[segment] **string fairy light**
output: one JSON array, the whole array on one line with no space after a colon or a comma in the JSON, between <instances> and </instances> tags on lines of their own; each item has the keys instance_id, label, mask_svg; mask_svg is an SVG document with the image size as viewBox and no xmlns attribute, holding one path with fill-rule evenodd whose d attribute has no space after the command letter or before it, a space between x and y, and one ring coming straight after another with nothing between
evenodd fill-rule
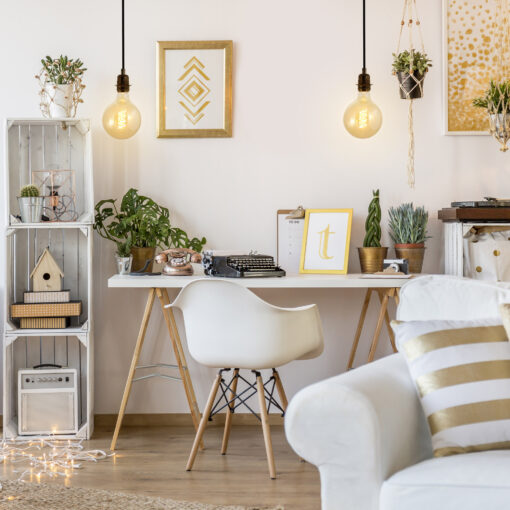
<instances>
[{"instance_id":1,"label":"string fairy light","mask_svg":"<svg viewBox=\"0 0 510 510\"><path fill-rule=\"evenodd\" d=\"M13 471L18 474L18 481L25 481L35 479L39 482L44 478L55 478L62 477L67 480L71 477L75 470L82 469L85 462L97 462L111 457L115 458L115 453L108 454L101 450L84 450L83 439L58 439L51 436L47 438L33 438L29 440L12 439L0 441L0 463L18 465Z\"/></svg>"}]
</instances>

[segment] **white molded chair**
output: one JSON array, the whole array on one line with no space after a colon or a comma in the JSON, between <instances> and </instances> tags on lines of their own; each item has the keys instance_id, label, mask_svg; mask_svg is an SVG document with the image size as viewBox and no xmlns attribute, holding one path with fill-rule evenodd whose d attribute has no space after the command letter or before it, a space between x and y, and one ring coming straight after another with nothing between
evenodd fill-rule
<instances>
[{"instance_id":1,"label":"white molded chair","mask_svg":"<svg viewBox=\"0 0 510 510\"><path fill-rule=\"evenodd\" d=\"M270 475L273 480L276 476L267 410L273 406L285 413L287 399L276 368L298 359L309 359L319 356L323 349L323 336L318 307L313 305L296 308L281 308L268 304L250 291L234 282L207 278L193 281L185 287L170 306L180 309L183 313L187 342L191 356L198 362L204 365L221 369L214 382L198 429L186 469L191 471L208 419L226 407L227 413L221 453L226 453L233 414L237 406L244 404L253 412L246 404L247 399L257 393ZM240 369L252 369L256 378L254 383L250 383L239 373ZM271 378L264 384L260 373L261 369L273 369ZM248 384L248 389L236 394L239 378ZM234 369L232 378L229 383L224 383L223 372ZM280 398L279 404L273 396L275 386ZM214 403L219 387L221 394L215 405Z\"/></svg>"}]
</instances>

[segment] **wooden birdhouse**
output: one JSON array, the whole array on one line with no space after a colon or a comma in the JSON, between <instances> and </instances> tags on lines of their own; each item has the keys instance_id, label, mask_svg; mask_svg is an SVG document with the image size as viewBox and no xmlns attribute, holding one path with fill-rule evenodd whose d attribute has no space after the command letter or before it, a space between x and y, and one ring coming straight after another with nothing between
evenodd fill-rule
<instances>
[{"instance_id":1,"label":"wooden birdhouse","mask_svg":"<svg viewBox=\"0 0 510 510\"><path fill-rule=\"evenodd\" d=\"M37 292L48 291L62 291L62 280L64 274L47 247L41 255L30 276L32 279L33 291Z\"/></svg>"}]
</instances>

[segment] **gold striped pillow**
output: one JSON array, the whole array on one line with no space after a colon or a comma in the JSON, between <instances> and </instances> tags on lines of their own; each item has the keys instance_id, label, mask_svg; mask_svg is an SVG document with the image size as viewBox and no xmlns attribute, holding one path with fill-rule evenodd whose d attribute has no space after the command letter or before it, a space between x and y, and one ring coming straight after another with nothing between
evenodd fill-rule
<instances>
[{"instance_id":1,"label":"gold striped pillow","mask_svg":"<svg viewBox=\"0 0 510 510\"><path fill-rule=\"evenodd\" d=\"M503 326L495 320L482 321L427 321L393 322L398 348L407 360L410 372L418 391L431 433L434 457L494 449L510 448L510 342Z\"/></svg>"}]
</instances>

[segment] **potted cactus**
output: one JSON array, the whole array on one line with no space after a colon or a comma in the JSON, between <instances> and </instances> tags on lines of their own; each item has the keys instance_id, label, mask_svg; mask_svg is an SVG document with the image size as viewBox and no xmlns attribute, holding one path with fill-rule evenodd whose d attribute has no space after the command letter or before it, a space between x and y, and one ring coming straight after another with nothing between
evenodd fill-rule
<instances>
[{"instance_id":1,"label":"potted cactus","mask_svg":"<svg viewBox=\"0 0 510 510\"><path fill-rule=\"evenodd\" d=\"M395 208L391 207L389 210L389 230L390 236L395 244L395 252L397 258L404 258L408 260L409 264L409 271L412 273L421 273L423 263L425 248L425 242L428 237L427 232L428 215L423 206L414 208L413 203L406 203Z\"/></svg>"},{"instance_id":2,"label":"potted cactus","mask_svg":"<svg viewBox=\"0 0 510 510\"><path fill-rule=\"evenodd\" d=\"M381 211L379 199L379 189L373 192L373 197L369 205L368 211L368 215L365 222L365 237L363 243L363 247L358 248L362 273L374 273L383 269L383 262L387 255L388 247L381 247Z\"/></svg>"},{"instance_id":3,"label":"potted cactus","mask_svg":"<svg viewBox=\"0 0 510 510\"><path fill-rule=\"evenodd\" d=\"M25 185L20 190L20 196L18 197L18 203L22 222L27 223L37 223L41 221L42 213L43 212L44 198L40 196L39 189L34 185Z\"/></svg>"}]
</instances>

